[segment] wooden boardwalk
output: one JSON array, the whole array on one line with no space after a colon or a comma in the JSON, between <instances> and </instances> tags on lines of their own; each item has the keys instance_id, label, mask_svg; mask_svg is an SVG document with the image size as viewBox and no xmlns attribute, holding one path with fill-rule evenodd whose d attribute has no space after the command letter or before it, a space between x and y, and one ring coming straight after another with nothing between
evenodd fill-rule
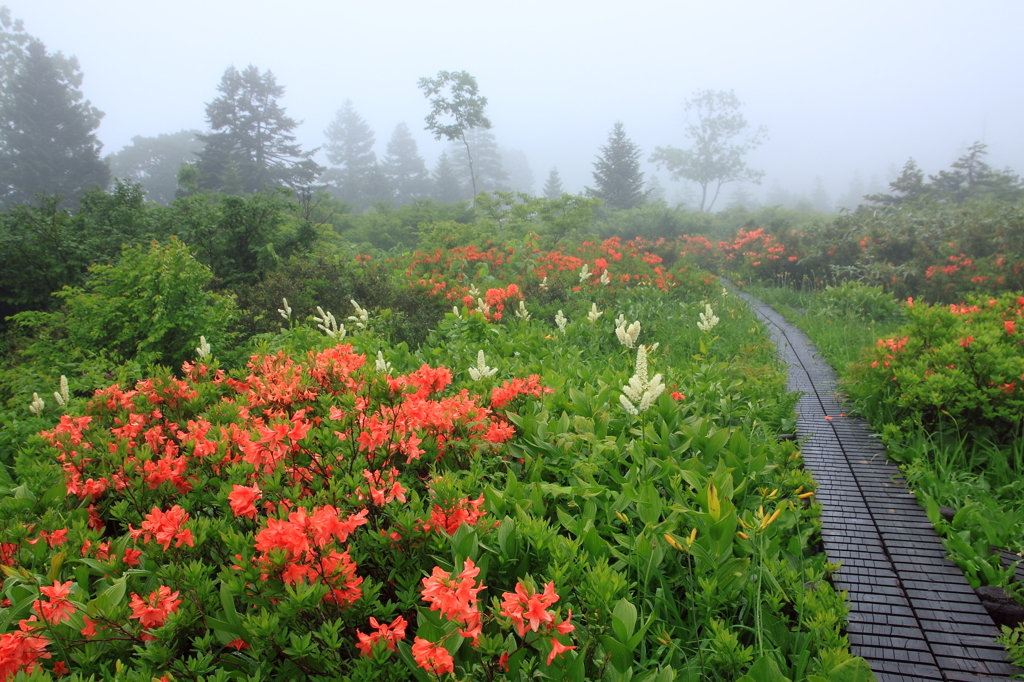
<instances>
[{"instance_id":1,"label":"wooden boardwalk","mask_svg":"<svg viewBox=\"0 0 1024 682\"><path fill-rule=\"evenodd\" d=\"M789 390L803 393L797 407L798 437L807 439L803 447L804 462L819 484L816 500L822 504L822 539L829 561L843 565L832 578L837 589L847 590L849 639L854 653L867 659L880 682L943 680L947 681L1002 680L1024 671L1008 663L1002 646L994 641L999 632L957 565L950 561L938 535L914 496L905 489L898 469L886 459L885 451L865 421L846 416L834 372L803 333L785 321L776 311L751 296L739 294L767 324L781 356L789 364Z\"/></svg>"}]
</instances>

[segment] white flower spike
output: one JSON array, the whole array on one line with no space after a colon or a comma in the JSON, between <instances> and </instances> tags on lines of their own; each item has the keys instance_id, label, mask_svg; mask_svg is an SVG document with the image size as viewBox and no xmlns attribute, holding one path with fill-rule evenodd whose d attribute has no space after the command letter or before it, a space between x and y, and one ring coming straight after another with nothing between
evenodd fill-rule
<instances>
[{"instance_id":1,"label":"white flower spike","mask_svg":"<svg viewBox=\"0 0 1024 682\"><path fill-rule=\"evenodd\" d=\"M530 313L526 310L524 301L520 300L518 303L518 307L515 312L516 317L525 321L529 321L531 317Z\"/></svg>"},{"instance_id":2,"label":"white flower spike","mask_svg":"<svg viewBox=\"0 0 1024 682\"><path fill-rule=\"evenodd\" d=\"M278 309L279 314L286 320L290 321L292 310L288 303L286 298L282 298L284 309Z\"/></svg>"},{"instance_id":3,"label":"white flower spike","mask_svg":"<svg viewBox=\"0 0 1024 682\"><path fill-rule=\"evenodd\" d=\"M710 304L708 303L705 307L705 311L699 314L698 328L703 332L709 332L719 323L720 319L714 315Z\"/></svg>"},{"instance_id":4,"label":"white flower spike","mask_svg":"<svg viewBox=\"0 0 1024 682\"><path fill-rule=\"evenodd\" d=\"M497 368L488 367L486 363L486 358L483 350L478 350L477 363L475 367L470 367L468 371L472 380L477 381L490 377L497 373Z\"/></svg>"},{"instance_id":5,"label":"white flower spike","mask_svg":"<svg viewBox=\"0 0 1024 682\"><path fill-rule=\"evenodd\" d=\"M598 311L596 303L592 303L591 311L588 314L588 318L591 323L596 323L597 319L603 314L603 311Z\"/></svg>"},{"instance_id":6,"label":"white flower spike","mask_svg":"<svg viewBox=\"0 0 1024 682\"><path fill-rule=\"evenodd\" d=\"M584 264L581 269L579 276L579 280L581 284L585 283L590 278L592 273L590 273L588 264Z\"/></svg>"},{"instance_id":7,"label":"white flower spike","mask_svg":"<svg viewBox=\"0 0 1024 682\"><path fill-rule=\"evenodd\" d=\"M555 319L556 324L560 332L564 334L566 330L567 319L564 315L562 310L558 310Z\"/></svg>"},{"instance_id":8,"label":"white flower spike","mask_svg":"<svg viewBox=\"0 0 1024 682\"><path fill-rule=\"evenodd\" d=\"M314 316L314 321L318 322L317 327L326 333L329 337L340 340L344 338L346 334L345 325L339 325L334 317L330 312L325 312L320 306L316 306L319 317Z\"/></svg>"},{"instance_id":9,"label":"white flower spike","mask_svg":"<svg viewBox=\"0 0 1024 682\"><path fill-rule=\"evenodd\" d=\"M635 373L629 380L628 384L622 387L623 392L620 396L620 402L626 411L633 415L637 415L647 410L665 389L660 372L648 380L647 351L645 345L640 345L637 350Z\"/></svg>"},{"instance_id":10,"label":"white flower spike","mask_svg":"<svg viewBox=\"0 0 1024 682\"><path fill-rule=\"evenodd\" d=\"M366 329L368 322L368 312L364 309L354 300L350 299L351 303L355 309L355 315L347 318L351 322L355 323L356 327L360 329Z\"/></svg>"},{"instance_id":11,"label":"white flower spike","mask_svg":"<svg viewBox=\"0 0 1024 682\"><path fill-rule=\"evenodd\" d=\"M205 336L200 336L200 342L199 346L195 349L199 359L204 359L210 355L212 349L208 342L206 341Z\"/></svg>"},{"instance_id":12,"label":"white flower spike","mask_svg":"<svg viewBox=\"0 0 1024 682\"><path fill-rule=\"evenodd\" d=\"M65 375L61 375L59 384L60 392L54 392L54 396L55 400L59 406L65 406L69 401L70 396L69 393L68 381Z\"/></svg>"},{"instance_id":13,"label":"white flower spike","mask_svg":"<svg viewBox=\"0 0 1024 682\"><path fill-rule=\"evenodd\" d=\"M622 345L631 348L635 347L636 343L641 331L641 325L639 321L635 321L627 327L624 318L620 317L616 322L616 335Z\"/></svg>"},{"instance_id":14,"label":"white flower spike","mask_svg":"<svg viewBox=\"0 0 1024 682\"><path fill-rule=\"evenodd\" d=\"M39 397L37 393L33 392L33 399L29 407L29 411L35 415L39 415L45 407L44 401Z\"/></svg>"}]
</instances>

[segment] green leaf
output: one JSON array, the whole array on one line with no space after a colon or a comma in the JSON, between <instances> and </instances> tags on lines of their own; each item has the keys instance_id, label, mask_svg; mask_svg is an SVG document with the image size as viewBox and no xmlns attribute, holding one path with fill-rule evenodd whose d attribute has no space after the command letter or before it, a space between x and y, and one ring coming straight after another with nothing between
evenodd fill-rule
<instances>
[{"instance_id":1,"label":"green leaf","mask_svg":"<svg viewBox=\"0 0 1024 682\"><path fill-rule=\"evenodd\" d=\"M600 640L602 645L611 656L612 664L619 672L623 672L630 668L632 663L633 657L632 652L629 651L624 644L611 637L601 635Z\"/></svg>"},{"instance_id":2,"label":"green leaf","mask_svg":"<svg viewBox=\"0 0 1024 682\"><path fill-rule=\"evenodd\" d=\"M624 644L630 639L634 632L637 615L636 608L627 599L620 599L613 610L612 617L612 623L615 634L618 641Z\"/></svg>"},{"instance_id":3,"label":"green leaf","mask_svg":"<svg viewBox=\"0 0 1024 682\"><path fill-rule=\"evenodd\" d=\"M126 593L126 576L116 580L109 586L100 592L89 605L95 607L96 612L103 613L109 613L123 601ZM90 607L90 613L95 613Z\"/></svg>"},{"instance_id":4,"label":"green leaf","mask_svg":"<svg viewBox=\"0 0 1024 682\"><path fill-rule=\"evenodd\" d=\"M859 657L855 657L847 660L837 666L831 670L828 676L828 682L874 682L875 677L871 670L869 665L865 659Z\"/></svg>"},{"instance_id":5,"label":"green leaf","mask_svg":"<svg viewBox=\"0 0 1024 682\"><path fill-rule=\"evenodd\" d=\"M761 656L751 667L746 674L739 679L744 682L791 682L791 680L782 673L775 660L769 656Z\"/></svg>"},{"instance_id":6,"label":"green leaf","mask_svg":"<svg viewBox=\"0 0 1024 682\"><path fill-rule=\"evenodd\" d=\"M221 580L220 589L220 600L224 609L225 615L229 623L236 629L241 629L241 619L236 609L233 597L229 590L227 582Z\"/></svg>"}]
</instances>

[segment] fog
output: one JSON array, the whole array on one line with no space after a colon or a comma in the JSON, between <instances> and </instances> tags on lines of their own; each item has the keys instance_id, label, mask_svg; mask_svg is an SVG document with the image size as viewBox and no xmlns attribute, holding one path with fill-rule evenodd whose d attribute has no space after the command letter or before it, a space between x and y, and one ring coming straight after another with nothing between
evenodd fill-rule
<instances>
[{"instance_id":1,"label":"fog","mask_svg":"<svg viewBox=\"0 0 1024 682\"><path fill-rule=\"evenodd\" d=\"M378 159L397 123L408 123L430 168L445 146L422 128L429 107L416 81L442 70L466 70L477 78L499 146L524 153L538 194L552 166L558 168L566 191L578 192L591 183L592 164L617 119L647 158L659 144L685 148L683 102L699 88L734 90L751 125L766 124L771 139L747 158L751 167L765 171L763 185L745 189L760 200L826 191L833 205L859 181L865 190L884 186L910 156L929 174L947 167L974 140L988 143L990 165L1024 171L1024 2L863 1L852 3L635 1L399 2L216 0L158 3L114 0L1 0L49 50L77 56L85 79L80 89L106 115L98 132L106 154L118 151L136 135L154 136L187 128L207 129L204 112L227 66L270 69L287 91L281 101L291 116L304 122L296 132L306 149L324 144L324 130L347 98L376 133ZM670 204L686 198L692 188L658 174ZM726 187L720 209L734 189Z\"/></svg>"}]
</instances>

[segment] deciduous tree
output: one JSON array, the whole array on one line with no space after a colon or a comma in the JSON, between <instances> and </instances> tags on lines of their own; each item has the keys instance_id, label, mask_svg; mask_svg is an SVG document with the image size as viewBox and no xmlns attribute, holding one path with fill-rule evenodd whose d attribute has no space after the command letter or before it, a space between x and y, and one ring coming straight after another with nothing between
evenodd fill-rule
<instances>
[{"instance_id":1,"label":"deciduous tree","mask_svg":"<svg viewBox=\"0 0 1024 682\"><path fill-rule=\"evenodd\" d=\"M474 128L491 129L491 121L483 114L488 100L479 94L476 79L466 71L450 72L440 70L435 78L421 78L417 84L424 92L424 96L431 99L432 111L425 117L426 129L432 132L437 140L444 138L450 141L462 140L465 149L474 197L477 193L476 176L474 169L474 160L466 134Z\"/></svg>"},{"instance_id":2,"label":"deciduous tree","mask_svg":"<svg viewBox=\"0 0 1024 682\"><path fill-rule=\"evenodd\" d=\"M182 164L192 162L203 148L199 130L182 130L175 133L163 134L153 137L134 136L131 143L119 151L106 157L113 177L129 183L143 184L148 200L165 205L174 200L178 187L178 172Z\"/></svg>"},{"instance_id":3,"label":"deciduous tree","mask_svg":"<svg viewBox=\"0 0 1024 682\"><path fill-rule=\"evenodd\" d=\"M759 184L764 172L750 169L744 159L745 155L762 144L767 137L767 128L763 125L753 131L740 111L741 103L732 91L699 90L684 105L685 110L695 117L686 128L686 133L693 143L692 147L684 150L669 146L657 147L650 161L668 169L674 179L693 181L701 187L700 212L711 211L723 184L739 181Z\"/></svg>"}]
</instances>

